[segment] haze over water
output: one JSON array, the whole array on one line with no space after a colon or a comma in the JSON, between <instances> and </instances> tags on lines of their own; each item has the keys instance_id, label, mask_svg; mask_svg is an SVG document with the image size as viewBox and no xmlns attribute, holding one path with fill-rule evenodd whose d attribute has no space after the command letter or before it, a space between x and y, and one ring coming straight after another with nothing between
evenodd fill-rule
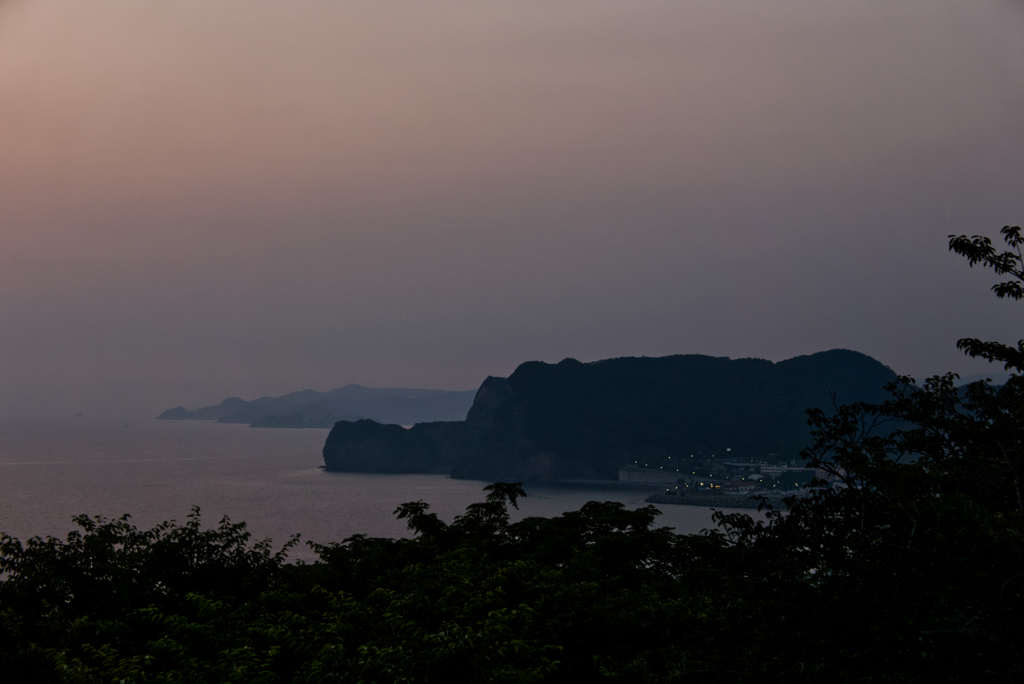
<instances>
[{"instance_id":1,"label":"haze over water","mask_svg":"<svg viewBox=\"0 0 1024 684\"><path fill-rule=\"evenodd\" d=\"M114 518L129 512L135 525L145 529L171 518L184 523L192 505L199 505L205 527L213 526L225 515L235 522L245 521L256 539L270 536L278 547L296 532L315 542L340 541L353 534L387 537L409 536L405 523L395 519L393 512L400 503L424 499L448 523L469 504L484 500L483 482L450 479L442 475L380 475L325 472L321 450L328 431L316 429L261 429L194 421L135 421L125 428L119 420L73 419L0 420L0 531L21 539L49 535L61 537L75 527L70 517L83 514ZM550 516L577 509L588 500L619 500L631 508L642 506L646 493L527 488L529 495L511 517ZM662 506L658 524L676 528L679 533L694 533L712 525L710 509L688 506ZM312 561L313 553L303 544L290 557Z\"/></svg>"},{"instance_id":2,"label":"haze over water","mask_svg":"<svg viewBox=\"0 0 1024 684\"><path fill-rule=\"evenodd\" d=\"M0 0L0 414L151 417L168 408L347 385L474 389L489 375L507 376L521 361L692 353L776 360L840 347L862 351L903 373L986 372L954 348L959 337L1019 340L1017 311L986 292L991 280L946 251L948 233L988 233L1020 223L1024 165L1024 5L1018 0L773 0L634 0L370 2L195 0L168 2Z\"/></svg>"}]
</instances>

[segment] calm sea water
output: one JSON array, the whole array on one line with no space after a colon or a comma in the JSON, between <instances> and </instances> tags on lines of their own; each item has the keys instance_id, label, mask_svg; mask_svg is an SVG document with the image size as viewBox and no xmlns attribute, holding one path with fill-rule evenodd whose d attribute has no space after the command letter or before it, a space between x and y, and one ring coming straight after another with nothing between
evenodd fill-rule
<instances>
[{"instance_id":1,"label":"calm sea water","mask_svg":"<svg viewBox=\"0 0 1024 684\"><path fill-rule=\"evenodd\" d=\"M338 541L356 533L390 537L409 536L404 522L397 521L392 513L400 503L423 499L448 523L469 504L483 500L486 482L457 480L438 475L386 475L330 473L320 468L327 429L254 429L243 426L190 421L137 421L126 427L122 422L83 418L0 421L0 531L22 539L34 536L62 536L75 527L70 517L81 514L117 517L128 512L136 525L146 528L171 518L183 523L192 506L199 505L205 525L212 526L225 515L235 522L245 521L255 538L270 537L278 546L294 533L316 542ZM513 517L558 515L591 500L619 501L631 508L643 506L646 493L571 489L527 488L528 496ZM691 506L662 506L658 524L674 527L679 533L695 533L712 525L711 509ZM292 558L314 559L312 552L304 546L292 553Z\"/></svg>"}]
</instances>

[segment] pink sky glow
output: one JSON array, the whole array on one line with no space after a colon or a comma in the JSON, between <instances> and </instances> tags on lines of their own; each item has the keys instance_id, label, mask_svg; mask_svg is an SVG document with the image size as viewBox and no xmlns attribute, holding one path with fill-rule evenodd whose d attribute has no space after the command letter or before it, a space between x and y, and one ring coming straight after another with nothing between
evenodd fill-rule
<instances>
[{"instance_id":1,"label":"pink sky glow","mask_svg":"<svg viewBox=\"0 0 1024 684\"><path fill-rule=\"evenodd\" d=\"M170 407L349 384L468 389L527 360L691 353L781 359L836 347L857 349L904 373L985 372L988 367L961 357L954 342L965 335L1012 341L1024 336L1020 304L1001 302L986 291L993 279L946 252L948 233L988 233L1024 220L1024 3L1014 0L809 1L469 2L173 2L0 0L0 413L97 413L140 418Z\"/></svg>"}]
</instances>

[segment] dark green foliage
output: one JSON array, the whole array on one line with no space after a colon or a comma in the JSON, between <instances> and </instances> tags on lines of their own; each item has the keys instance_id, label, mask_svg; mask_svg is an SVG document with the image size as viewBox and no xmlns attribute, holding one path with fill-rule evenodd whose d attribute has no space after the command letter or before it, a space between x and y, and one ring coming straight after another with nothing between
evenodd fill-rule
<instances>
[{"instance_id":1,"label":"dark green foliage","mask_svg":"<svg viewBox=\"0 0 1024 684\"><path fill-rule=\"evenodd\" d=\"M768 564L792 577L803 577L822 615L843 616L830 626L822 624L822 646L855 643L858 656L887 663L884 669L918 675L927 681L962 681L987 671L1020 678L1024 630L1017 616L1022 608L1024 557L1022 514L1016 495L1012 468L1003 450L1020 448L1022 395L1017 380L998 390L980 383L958 392L952 376L930 379L921 391L894 384L894 399L880 406L845 406L832 418L812 411L817 438L805 454L812 464L843 476L845 488L818 488L811 497L790 499L787 513L770 512L768 525L755 524L741 516L722 516L732 541L754 553L753 563ZM886 423L902 426L892 432L876 429Z\"/></svg>"},{"instance_id":2,"label":"dark green foliage","mask_svg":"<svg viewBox=\"0 0 1024 684\"><path fill-rule=\"evenodd\" d=\"M164 623L192 635L187 637L208 657L227 658L213 642L201 636L210 626L188 624L195 617L214 616L227 605L245 605L272 590L289 548L297 542L297 536L274 554L267 539L251 545L244 523L232 524L225 518L216 529L202 530L197 508L183 527L167 522L144 532L129 524L127 516L113 521L79 515L74 520L82 530L70 533L66 540L33 538L23 543L0 533L0 572L5 577L0 587L0 653L10 672L23 673L25 681L103 681L88 676L93 670L130 678L167 660L161 655L182 647L168 640ZM143 652L135 644L148 643Z\"/></svg>"},{"instance_id":3,"label":"dark green foliage","mask_svg":"<svg viewBox=\"0 0 1024 684\"><path fill-rule=\"evenodd\" d=\"M1024 256L1021 251L1021 247L1024 243L1020 226L1005 226L999 231L1010 250L998 253L988 237L977 235L970 238L964 235L949 235L949 247L951 251L967 258L970 266L980 264L991 269L999 276L1008 275L1012 278L992 286L992 291L1000 298L1009 298L1017 300L1024 298L1024 288L1021 283L1024 279Z\"/></svg>"},{"instance_id":4,"label":"dark green foliage","mask_svg":"<svg viewBox=\"0 0 1024 684\"><path fill-rule=\"evenodd\" d=\"M1010 279L998 283L991 288L998 298L1024 299L1024 255L1021 250L1024 240L1020 226L1004 226L1000 232L1009 250L997 252L988 237L976 235L970 238L965 235L949 235L949 247L951 251L967 258L971 267L977 264L990 268L999 276L1010 276ZM1024 372L1024 340L1019 340L1016 347L996 342L987 342L974 338L966 338L958 341L957 347L970 356L1004 364L1006 370Z\"/></svg>"}]
</instances>

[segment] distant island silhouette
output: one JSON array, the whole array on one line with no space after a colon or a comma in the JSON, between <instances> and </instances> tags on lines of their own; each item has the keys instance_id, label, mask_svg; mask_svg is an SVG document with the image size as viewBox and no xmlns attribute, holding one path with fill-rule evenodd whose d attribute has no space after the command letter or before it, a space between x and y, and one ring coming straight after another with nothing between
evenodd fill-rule
<instances>
[{"instance_id":1,"label":"distant island silhouette","mask_svg":"<svg viewBox=\"0 0 1024 684\"><path fill-rule=\"evenodd\" d=\"M254 427L320 428L330 429L339 421L353 421L367 418L382 423L409 425L420 422L459 421L465 418L476 394L474 390L462 391L398 388L370 388L351 383L347 386L324 392L306 390L275 397L267 396L248 401L235 397L226 398L221 404L189 411L180 406L165 411L156 418L163 420L205 420L223 423L247 424Z\"/></svg>"},{"instance_id":2,"label":"distant island silhouette","mask_svg":"<svg viewBox=\"0 0 1024 684\"><path fill-rule=\"evenodd\" d=\"M323 451L326 469L338 471L392 473L450 473L453 478L505 481L545 482L578 479L617 479L619 468L626 464L659 462L667 457L694 454L728 454L733 458L777 462L795 459L810 437L806 409L830 409L832 403L881 402L887 398L884 386L898 377L891 369L867 355L849 350L831 350L774 363L763 359L735 359L697 355L611 359L589 363L568 359L556 364L529 362L521 364L508 378L488 377L481 385L464 422L422 422L407 430L371 420L336 423L330 432Z\"/></svg>"}]
</instances>

